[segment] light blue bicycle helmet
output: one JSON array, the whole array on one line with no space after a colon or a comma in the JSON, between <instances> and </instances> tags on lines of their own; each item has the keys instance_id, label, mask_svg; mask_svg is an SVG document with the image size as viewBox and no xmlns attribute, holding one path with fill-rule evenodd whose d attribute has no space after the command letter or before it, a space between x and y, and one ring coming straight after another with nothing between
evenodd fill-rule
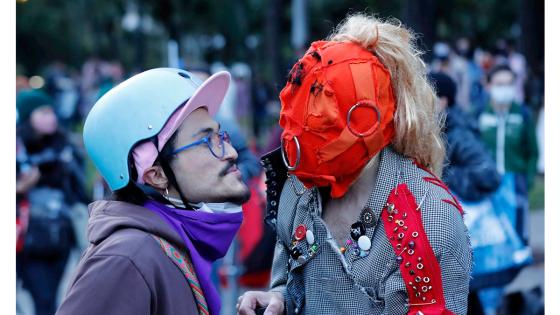
<instances>
[{"instance_id":1,"label":"light blue bicycle helmet","mask_svg":"<svg viewBox=\"0 0 560 315\"><path fill-rule=\"evenodd\" d=\"M216 114L229 86L230 74L224 71L215 74L203 82L187 71L171 68L156 68L138 74L121 83L109 91L97 101L86 118L83 134L85 148L96 167L113 191L123 188L131 181L128 158L134 148L134 158L149 167L156 161L157 154L186 117L194 110L205 106L212 117ZM143 142L155 136L158 138L158 148L151 142ZM141 142L143 146L152 146L148 149L136 150L135 146ZM140 171L139 178L143 177Z\"/></svg>"}]
</instances>

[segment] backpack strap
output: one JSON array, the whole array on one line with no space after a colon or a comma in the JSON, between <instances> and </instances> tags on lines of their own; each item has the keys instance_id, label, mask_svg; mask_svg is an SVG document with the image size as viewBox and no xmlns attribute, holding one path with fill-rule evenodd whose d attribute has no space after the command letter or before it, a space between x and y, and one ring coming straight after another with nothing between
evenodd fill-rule
<instances>
[{"instance_id":1,"label":"backpack strap","mask_svg":"<svg viewBox=\"0 0 560 315\"><path fill-rule=\"evenodd\" d=\"M195 298L198 310L200 315L209 315L207 303L192 264L189 257L186 253L183 253L177 249L164 239L158 236L152 235L152 236L159 244L163 250L170 259L180 270L186 278L193 293Z\"/></svg>"},{"instance_id":2,"label":"backpack strap","mask_svg":"<svg viewBox=\"0 0 560 315\"><path fill-rule=\"evenodd\" d=\"M454 314L445 308L445 303L440 266L430 244L423 226L420 209L407 185L403 183L392 190L388 198L387 203L381 214L387 236L395 252L397 261L406 287L409 301L409 308L408 315L431 315Z\"/></svg>"}]
</instances>

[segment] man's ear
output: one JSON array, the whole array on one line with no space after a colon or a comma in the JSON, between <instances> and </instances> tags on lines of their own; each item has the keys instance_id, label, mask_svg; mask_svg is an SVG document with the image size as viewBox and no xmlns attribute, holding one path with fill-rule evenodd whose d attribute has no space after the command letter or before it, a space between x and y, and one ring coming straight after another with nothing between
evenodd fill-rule
<instances>
[{"instance_id":1,"label":"man's ear","mask_svg":"<svg viewBox=\"0 0 560 315\"><path fill-rule=\"evenodd\" d=\"M161 166L155 165L148 168L144 171L143 178L144 182L157 189L163 190L169 187L169 181L163 170Z\"/></svg>"}]
</instances>

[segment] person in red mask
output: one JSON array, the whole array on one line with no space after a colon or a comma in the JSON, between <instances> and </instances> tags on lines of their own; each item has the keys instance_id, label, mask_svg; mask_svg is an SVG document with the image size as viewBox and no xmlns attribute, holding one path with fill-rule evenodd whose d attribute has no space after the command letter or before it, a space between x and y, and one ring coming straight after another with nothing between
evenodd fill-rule
<instances>
[{"instance_id":1,"label":"person in red mask","mask_svg":"<svg viewBox=\"0 0 560 315\"><path fill-rule=\"evenodd\" d=\"M426 68L414 43L414 34L395 20L383 21L373 17L359 14L349 16L327 40L314 42L289 73L288 82L280 94L282 106L279 123L282 128L281 147L262 157L267 176L267 221L276 228L277 238L269 292L250 291L239 297L238 314L252 314L263 309L265 314L314 314L466 314L472 253L460 205L440 178L445 152L434 91L426 78Z\"/></svg>"}]
</instances>

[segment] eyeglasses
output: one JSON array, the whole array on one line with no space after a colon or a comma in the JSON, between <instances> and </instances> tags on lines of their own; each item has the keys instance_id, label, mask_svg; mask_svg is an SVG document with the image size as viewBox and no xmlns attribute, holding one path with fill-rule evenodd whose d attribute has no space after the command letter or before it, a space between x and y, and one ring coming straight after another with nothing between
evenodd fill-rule
<instances>
[{"instance_id":1,"label":"eyeglasses","mask_svg":"<svg viewBox=\"0 0 560 315\"><path fill-rule=\"evenodd\" d=\"M199 140L187 145L181 147L174 150L170 155L174 155L189 148L202 144L206 144L211 153L218 159L222 159L225 154L225 147L224 142L231 144L231 140L228 133L225 130L220 132L212 132L207 136Z\"/></svg>"}]
</instances>

